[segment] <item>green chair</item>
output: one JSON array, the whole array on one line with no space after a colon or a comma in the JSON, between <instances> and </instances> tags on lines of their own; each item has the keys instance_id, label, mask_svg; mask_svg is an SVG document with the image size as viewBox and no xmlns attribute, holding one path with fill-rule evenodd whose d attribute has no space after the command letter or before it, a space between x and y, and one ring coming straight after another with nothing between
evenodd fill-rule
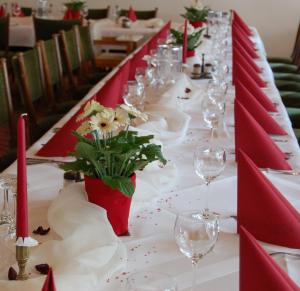
<instances>
[{"instance_id":1,"label":"green chair","mask_svg":"<svg viewBox=\"0 0 300 291\"><path fill-rule=\"evenodd\" d=\"M4 16L6 17L0 17L0 57L7 57L9 49L9 16Z\"/></svg>"},{"instance_id":2,"label":"green chair","mask_svg":"<svg viewBox=\"0 0 300 291\"><path fill-rule=\"evenodd\" d=\"M58 35L54 34L52 39L45 41L38 41L36 46L38 53L39 61L42 65L45 82L45 86L47 91L48 99L49 106L53 109L54 112L61 113L66 113L73 107L77 104L77 100L66 100L67 93L66 88L61 61L60 53L59 48L59 42Z\"/></svg>"},{"instance_id":3,"label":"green chair","mask_svg":"<svg viewBox=\"0 0 300 291\"><path fill-rule=\"evenodd\" d=\"M90 27L88 26L75 26L74 28L77 40L77 44L78 42L80 47L81 60L84 72L84 75L89 83L94 84L96 84L108 74L108 71L101 70L96 67L96 60L90 31Z\"/></svg>"},{"instance_id":4,"label":"green chair","mask_svg":"<svg viewBox=\"0 0 300 291\"><path fill-rule=\"evenodd\" d=\"M300 108L285 107L292 123L293 128L300 128Z\"/></svg>"},{"instance_id":5,"label":"green chair","mask_svg":"<svg viewBox=\"0 0 300 291\"><path fill-rule=\"evenodd\" d=\"M299 146L300 144L300 128L293 128L293 130L298 141Z\"/></svg>"},{"instance_id":6,"label":"green chair","mask_svg":"<svg viewBox=\"0 0 300 291\"><path fill-rule=\"evenodd\" d=\"M81 19L63 20L58 20L50 19L38 18L34 17L34 26L35 30L36 40L46 40L51 39L53 34L56 34L60 32L58 31L65 30L71 30L74 25L78 25L81 23Z\"/></svg>"},{"instance_id":7,"label":"green chair","mask_svg":"<svg viewBox=\"0 0 300 291\"><path fill-rule=\"evenodd\" d=\"M76 36L76 33L74 29L67 31L61 31L60 34L61 47L62 55L62 59L63 69L68 75L71 87L70 88L73 94L73 97L77 99L81 99L92 89L92 85L86 82L84 77L80 49L80 45Z\"/></svg>"},{"instance_id":8,"label":"green chair","mask_svg":"<svg viewBox=\"0 0 300 291\"><path fill-rule=\"evenodd\" d=\"M12 63L15 79L18 86L23 103L28 114L30 123L31 141L34 141L51 128L57 121L64 116L60 114L53 114L51 110L49 110L48 103L48 96L47 96L45 84L43 76L43 71L38 54L38 50L35 48L23 53L19 53L12 59Z\"/></svg>"},{"instance_id":9,"label":"green chair","mask_svg":"<svg viewBox=\"0 0 300 291\"><path fill-rule=\"evenodd\" d=\"M21 7L22 13L23 11L24 16L31 16L32 14L32 8L30 7Z\"/></svg>"},{"instance_id":10,"label":"green chair","mask_svg":"<svg viewBox=\"0 0 300 291\"><path fill-rule=\"evenodd\" d=\"M274 75L275 80L282 80L291 81L300 82L300 74L294 73L295 74L291 73L279 73L281 72L277 73L276 72L272 75Z\"/></svg>"},{"instance_id":11,"label":"green chair","mask_svg":"<svg viewBox=\"0 0 300 291\"><path fill-rule=\"evenodd\" d=\"M102 9L88 9L88 14L86 18L86 19L90 19L95 20L108 18L108 17L110 6L106 7L108 8Z\"/></svg>"},{"instance_id":12,"label":"green chair","mask_svg":"<svg viewBox=\"0 0 300 291\"><path fill-rule=\"evenodd\" d=\"M157 17L158 8L153 9L155 10L135 10L135 12L137 19L144 20L155 18ZM128 10L122 9L120 12L120 16L127 16L128 14Z\"/></svg>"},{"instance_id":13,"label":"green chair","mask_svg":"<svg viewBox=\"0 0 300 291\"><path fill-rule=\"evenodd\" d=\"M287 91L300 92L300 82L289 81L283 80L275 80L276 87L277 87L279 91Z\"/></svg>"},{"instance_id":14,"label":"green chair","mask_svg":"<svg viewBox=\"0 0 300 291\"><path fill-rule=\"evenodd\" d=\"M7 67L6 63L6 59L2 58L0 61L0 125L1 143L5 142L8 146L7 150L4 154L2 153L0 157L0 173L11 164L16 158L16 152L15 148L16 144L16 122L11 94L9 81Z\"/></svg>"},{"instance_id":15,"label":"green chair","mask_svg":"<svg viewBox=\"0 0 300 291\"><path fill-rule=\"evenodd\" d=\"M280 95L282 99L285 106L290 107L299 107L300 109L300 92L288 91L280 91Z\"/></svg>"}]
</instances>

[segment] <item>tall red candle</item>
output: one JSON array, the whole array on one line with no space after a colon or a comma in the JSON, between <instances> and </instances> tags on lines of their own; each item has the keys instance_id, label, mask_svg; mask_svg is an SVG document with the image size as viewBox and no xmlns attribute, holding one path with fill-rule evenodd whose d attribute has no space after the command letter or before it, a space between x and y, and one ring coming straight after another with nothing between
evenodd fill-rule
<instances>
[{"instance_id":1,"label":"tall red candle","mask_svg":"<svg viewBox=\"0 0 300 291\"><path fill-rule=\"evenodd\" d=\"M182 63L184 64L186 63L187 55L187 23L188 23L186 18L185 20L184 27L183 40L183 44L182 59Z\"/></svg>"},{"instance_id":2,"label":"tall red candle","mask_svg":"<svg viewBox=\"0 0 300 291\"><path fill-rule=\"evenodd\" d=\"M17 207L16 230L16 238L23 237L28 237L28 219L27 184L27 180L26 157L26 141L25 122L24 115L21 115L18 120L17 129Z\"/></svg>"}]
</instances>

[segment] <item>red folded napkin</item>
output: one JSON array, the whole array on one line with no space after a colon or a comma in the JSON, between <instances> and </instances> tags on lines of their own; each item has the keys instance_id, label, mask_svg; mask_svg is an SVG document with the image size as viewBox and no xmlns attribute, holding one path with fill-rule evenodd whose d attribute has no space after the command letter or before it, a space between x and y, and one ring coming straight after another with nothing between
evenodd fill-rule
<instances>
[{"instance_id":1,"label":"red folded napkin","mask_svg":"<svg viewBox=\"0 0 300 291\"><path fill-rule=\"evenodd\" d=\"M234 82L238 79L240 78L241 69L244 69L247 73L260 88L268 87L267 86L267 84L260 76L251 66L247 65L247 67L244 67L238 60L234 60L233 63L234 67L234 71L232 72L236 73L233 75ZM245 66L245 63L244 64Z\"/></svg>"},{"instance_id":2,"label":"red folded napkin","mask_svg":"<svg viewBox=\"0 0 300 291\"><path fill-rule=\"evenodd\" d=\"M129 8L127 17L133 22L134 22L138 19L137 18L136 14L132 7L131 5Z\"/></svg>"},{"instance_id":3,"label":"red folded napkin","mask_svg":"<svg viewBox=\"0 0 300 291\"><path fill-rule=\"evenodd\" d=\"M188 49L187 42L187 29L188 21L189 20L185 19L184 26L183 40L182 57L182 63L185 64L187 59L187 53Z\"/></svg>"},{"instance_id":4,"label":"red folded napkin","mask_svg":"<svg viewBox=\"0 0 300 291\"><path fill-rule=\"evenodd\" d=\"M53 273L52 268L50 267L45 281L41 291L56 291L56 289Z\"/></svg>"},{"instance_id":5,"label":"red folded napkin","mask_svg":"<svg viewBox=\"0 0 300 291\"><path fill-rule=\"evenodd\" d=\"M258 239L265 242L286 247L295 248L300 248L300 214L275 187L258 168L245 152L240 151L238 157L238 181L237 185L238 201L237 209L238 221L238 226L242 225L248 229Z\"/></svg>"},{"instance_id":6,"label":"red folded napkin","mask_svg":"<svg viewBox=\"0 0 300 291\"><path fill-rule=\"evenodd\" d=\"M55 134L36 154L37 156L50 157L67 157L70 152L74 151L76 142L77 142L77 138L73 135L73 131L75 131L80 125L80 123L76 121L78 115L83 112L83 110L87 102L91 101L96 99L96 96L93 96L71 117L69 121L65 123L63 127L55 133Z\"/></svg>"},{"instance_id":7,"label":"red folded napkin","mask_svg":"<svg viewBox=\"0 0 300 291\"><path fill-rule=\"evenodd\" d=\"M238 79L235 84L235 92L237 100L239 101L256 120L261 126L268 134L283 135L287 135L286 131L283 130L278 124L268 113L265 109L249 91Z\"/></svg>"},{"instance_id":8,"label":"red folded napkin","mask_svg":"<svg viewBox=\"0 0 300 291\"><path fill-rule=\"evenodd\" d=\"M276 112L277 110L275 106L272 102L268 97L256 83L253 79L244 68L239 65L237 65L237 72L233 72L236 74L237 81L238 79L251 93L267 111L272 112Z\"/></svg>"},{"instance_id":9,"label":"red folded napkin","mask_svg":"<svg viewBox=\"0 0 300 291\"><path fill-rule=\"evenodd\" d=\"M241 225L240 232L240 269L239 278L240 276L239 285L240 283L239 291L264 291L268 290L273 291L299 291L300 289L291 279L270 256L258 243L252 235Z\"/></svg>"},{"instance_id":10,"label":"red folded napkin","mask_svg":"<svg viewBox=\"0 0 300 291\"><path fill-rule=\"evenodd\" d=\"M241 40L241 42L246 44L250 49L255 50L256 50L255 44L239 26L235 24L233 24L232 27L232 37L234 38L238 38L236 39Z\"/></svg>"},{"instance_id":11,"label":"red folded napkin","mask_svg":"<svg viewBox=\"0 0 300 291\"><path fill-rule=\"evenodd\" d=\"M65 12L64 17L62 17L66 20L73 19L73 13L71 9L67 9Z\"/></svg>"},{"instance_id":12,"label":"red folded napkin","mask_svg":"<svg viewBox=\"0 0 300 291\"><path fill-rule=\"evenodd\" d=\"M285 161L286 156L280 149L272 140L265 131L238 100L235 98L234 116L235 114L235 149L237 157L237 160L239 160L238 154L239 150L243 150L259 167L264 168L269 168L287 170L291 170L290 165Z\"/></svg>"},{"instance_id":13,"label":"red folded napkin","mask_svg":"<svg viewBox=\"0 0 300 291\"><path fill-rule=\"evenodd\" d=\"M249 66L257 73L262 73L262 70L248 54L243 54L243 53L242 49L241 51L234 46L233 49L233 62L236 61L237 61L245 68L249 67Z\"/></svg>"},{"instance_id":14,"label":"red folded napkin","mask_svg":"<svg viewBox=\"0 0 300 291\"><path fill-rule=\"evenodd\" d=\"M5 9L3 5L1 5L0 8L0 17L4 17L6 14L6 13Z\"/></svg>"},{"instance_id":15,"label":"red folded napkin","mask_svg":"<svg viewBox=\"0 0 300 291\"><path fill-rule=\"evenodd\" d=\"M250 28L249 27L244 21L238 14L234 9L233 12L233 23L234 23L241 27L242 30L249 36L251 36L253 34Z\"/></svg>"}]
</instances>

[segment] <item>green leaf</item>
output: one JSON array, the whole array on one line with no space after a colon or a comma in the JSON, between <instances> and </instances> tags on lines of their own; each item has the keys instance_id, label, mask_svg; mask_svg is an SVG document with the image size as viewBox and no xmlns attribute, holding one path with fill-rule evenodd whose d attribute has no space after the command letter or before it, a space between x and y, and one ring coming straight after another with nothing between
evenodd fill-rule
<instances>
[{"instance_id":1,"label":"green leaf","mask_svg":"<svg viewBox=\"0 0 300 291\"><path fill-rule=\"evenodd\" d=\"M164 158L162 153L161 150L161 146L153 144L149 144L141 150L141 154L145 155L149 161L150 162L158 159L161 162L165 165L167 162Z\"/></svg>"},{"instance_id":2,"label":"green leaf","mask_svg":"<svg viewBox=\"0 0 300 291\"><path fill-rule=\"evenodd\" d=\"M116 177L105 176L101 178L105 184L109 186L113 189L118 189L125 195L129 197L132 197L133 193L134 195L135 188L133 184L130 179L131 178L118 176Z\"/></svg>"}]
</instances>

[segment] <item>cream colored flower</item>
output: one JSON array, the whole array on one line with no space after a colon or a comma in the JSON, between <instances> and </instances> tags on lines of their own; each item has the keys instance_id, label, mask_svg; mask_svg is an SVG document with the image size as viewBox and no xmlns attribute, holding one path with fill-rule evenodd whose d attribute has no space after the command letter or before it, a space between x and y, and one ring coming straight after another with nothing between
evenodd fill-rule
<instances>
[{"instance_id":1,"label":"cream colored flower","mask_svg":"<svg viewBox=\"0 0 300 291\"><path fill-rule=\"evenodd\" d=\"M141 112L137 109L135 107L126 105L127 104L123 104L119 106L126 111L127 111L128 114L134 117L140 118L140 119L145 122L149 119L148 118L147 114Z\"/></svg>"},{"instance_id":2,"label":"cream colored flower","mask_svg":"<svg viewBox=\"0 0 300 291\"><path fill-rule=\"evenodd\" d=\"M188 23L187 26L187 33L188 35L192 35L195 31L195 29L192 25ZM184 27L186 26L182 25L178 28L178 30L179 32L184 33Z\"/></svg>"},{"instance_id":3,"label":"cream colored flower","mask_svg":"<svg viewBox=\"0 0 300 291\"><path fill-rule=\"evenodd\" d=\"M112 116L107 114L102 114L102 111L101 113L97 113L96 115L91 116L89 123L92 130L95 130L103 134L104 134L115 131L116 129L116 127L113 121L114 118L113 114Z\"/></svg>"},{"instance_id":4,"label":"cream colored flower","mask_svg":"<svg viewBox=\"0 0 300 291\"><path fill-rule=\"evenodd\" d=\"M130 119L127 111L126 111L120 107L118 107L115 111L114 123L119 127L128 125L130 121Z\"/></svg>"},{"instance_id":5,"label":"cream colored flower","mask_svg":"<svg viewBox=\"0 0 300 291\"><path fill-rule=\"evenodd\" d=\"M79 121L80 121L92 115L102 111L105 107L100 104L99 102L92 100L85 105L85 106L82 114L79 115L76 120Z\"/></svg>"},{"instance_id":6,"label":"cream colored flower","mask_svg":"<svg viewBox=\"0 0 300 291\"><path fill-rule=\"evenodd\" d=\"M91 128L90 123L89 121L87 121L83 122L77 129L76 132L83 136L86 135L91 132Z\"/></svg>"},{"instance_id":7,"label":"cream colored flower","mask_svg":"<svg viewBox=\"0 0 300 291\"><path fill-rule=\"evenodd\" d=\"M202 2L197 0L195 0L195 4L194 2L193 7L199 10L203 10L204 8L204 6Z\"/></svg>"}]
</instances>

